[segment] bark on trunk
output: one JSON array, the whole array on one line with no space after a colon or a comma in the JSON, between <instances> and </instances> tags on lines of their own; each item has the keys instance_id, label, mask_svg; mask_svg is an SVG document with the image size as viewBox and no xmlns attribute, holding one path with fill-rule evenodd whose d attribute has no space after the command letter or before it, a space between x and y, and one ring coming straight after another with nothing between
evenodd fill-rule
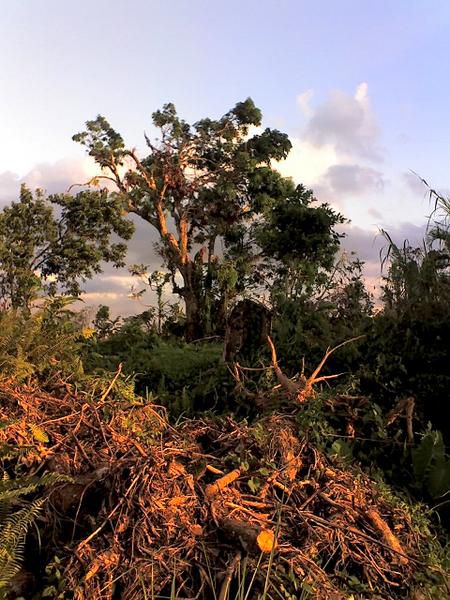
<instances>
[{"instance_id":1,"label":"bark on trunk","mask_svg":"<svg viewBox=\"0 0 450 600\"><path fill-rule=\"evenodd\" d=\"M199 261L195 260L193 261L187 256L187 262L178 266L183 279L183 287L181 294L185 302L186 320L186 329L185 333L186 341L191 342L205 336L205 324L204 320L205 308L203 296L203 288L204 284L203 277L203 262L200 257Z\"/></svg>"},{"instance_id":2,"label":"bark on trunk","mask_svg":"<svg viewBox=\"0 0 450 600\"><path fill-rule=\"evenodd\" d=\"M185 290L184 294L183 294L185 302L186 318L186 331L185 335L187 343L203 337L202 317L200 303L194 291L192 290Z\"/></svg>"}]
</instances>

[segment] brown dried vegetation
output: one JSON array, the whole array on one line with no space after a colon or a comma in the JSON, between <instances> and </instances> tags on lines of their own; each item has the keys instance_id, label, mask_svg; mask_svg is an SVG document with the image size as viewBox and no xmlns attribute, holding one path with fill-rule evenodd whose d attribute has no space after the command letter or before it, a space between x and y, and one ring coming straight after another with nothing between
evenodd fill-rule
<instances>
[{"instance_id":1,"label":"brown dried vegetation","mask_svg":"<svg viewBox=\"0 0 450 600\"><path fill-rule=\"evenodd\" d=\"M344 573L355 576L367 591L366 596L380 598L408 597L416 571L424 568L420 538L405 511L387 502L367 476L341 468L299 435L293 416L272 415L252 427L229 418L188 420L171 427L162 408L122 396L112 384L90 395L63 381L48 392L2 380L0 387L0 420L9 424L0 431L0 441L29 447L20 460L24 471L35 474L50 471L71 475L74 482L61 484L50 492L42 520L41 568L35 563L35 580L40 578L47 560L57 554L68 590L74 590L75 599L114 599L132 600L169 594L175 581L178 598L213 598L212 589L220 590L219 598L227 598L245 559L247 571L262 573L254 579L254 599L264 585L264 576L272 563L274 585L282 585L289 575L308 585L317 599L348 598L342 591Z\"/></svg>"}]
</instances>

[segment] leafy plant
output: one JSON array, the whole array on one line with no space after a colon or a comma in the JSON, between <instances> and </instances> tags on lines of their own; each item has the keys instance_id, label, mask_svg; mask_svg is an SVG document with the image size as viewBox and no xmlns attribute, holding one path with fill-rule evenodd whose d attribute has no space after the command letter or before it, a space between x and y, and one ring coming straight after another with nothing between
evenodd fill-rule
<instances>
[{"instance_id":1,"label":"leafy plant","mask_svg":"<svg viewBox=\"0 0 450 600\"><path fill-rule=\"evenodd\" d=\"M419 445L412 450L412 461L415 479L418 485L425 488L432 498L439 498L450 492L450 459L446 456L444 444L441 431L432 430L430 426L428 430L422 438Z\"/></svg>"},{"instance_id":2,"label":"leafy plant","mask_svg":"<svg viewBox=\"0 0 450 600\"><path fill-rule=\"evenodd\" d=\"M46 500L44 496L39 497L32 500L26 500L26 496L33 494L42 488L51 486L58 482L67 481L69 477L53 473L45 474L41 477L31 476L20 476L14 479L9 479L4 470L3 478L0 482L0 590L5 589L11 580L20 570L23 557L26 537L29 528L37 518Z\"/></svg>"},{"instance_id":3,"label":"leafy plant","mask_svg":"<svg viewBox=\"0 0 450 600\"><path fill-rule=\"evenodd\" d=\"M39 308L30 313L23 309L11 309L7 311L0 312L0 370L4 375L13 376L19 381L23 381L33 376L40 376L51 370L66 371L73 373L81 373L82 367L79 357L80 341L83 335L83 313L76 314L68 308L74 299L66 297L49 299Z\"/></svg>"},{"instance_id":4,"label":"leafy plant","mask_svg":"<svg viewBox=\"0 0 450 600\"><path fill-rule=\"evenodd\" d=\"M387 243L382 260L385 271L383 294L383 307L373 318L367 330L366 342L362 348L362 359L358 374L363 392L373 394L385 409L390 410L397 397L412 396L416 399L416 419L423 430L430 421L434 427L441 429L446 443L450 440L450 431L447 420L441 417L445 413L450 381L448 368L449 358L448 338L450 334L450 273L447 249L435 246L435 241L427 236L421 246L413 247L406 240L403 245L396 245L386 232Z\"/></svg>"}]
</instances>

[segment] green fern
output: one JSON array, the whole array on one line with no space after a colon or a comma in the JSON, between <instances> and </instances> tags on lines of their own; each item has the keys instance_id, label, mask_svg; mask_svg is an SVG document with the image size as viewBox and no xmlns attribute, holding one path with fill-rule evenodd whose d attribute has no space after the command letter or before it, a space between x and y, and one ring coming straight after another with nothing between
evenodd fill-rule
<instances>
[{"instance_id":1,"label":"green fern","mask_svg":"<svg viewBox=\"0 0 450 600\"><path fill-rule=\"evenodd\" d=\"M11 580L20 570L23 558L26 536L30 525L35 521L46 500L43 495L30 501L24 498L30 494L34 494L41 488L48 487L57 483L70 481L71 479L64 475L53 473L48 473L41 476L22 476L11 480L4 470L3 477L0 481L0 592L6 588Z\"/></svg>"},{"instance_id":2,"label":"green fern","mask_svg":"<svg viewBox=\"0 0 450 600\"><path fill-rule=\"evenodd\" d=\"M55 368L60 371L66 368L72 373L80 370L79 357L79 339L81 334L83 315L70 310L67 305L73 302L73 298L52 298L43 303L41 307L31 312L19 310L0 311L0 371L8 376L14 376L17 381L25 381Z\"/></svg>"},{"instance_id":3,"label":"green fern","mask_svg":"<svg viewBox=\"0 0 450 600\"><path fill-rule=\"evenodd\" d=\"M34 521L38 515L46 498L40 498L29 503L23 508L6 516L7 510L4 502L0 500L0 590L4 589L15 575L19 572L23 558L26 535L29 527Z\"/></svg>"}]
</instances>

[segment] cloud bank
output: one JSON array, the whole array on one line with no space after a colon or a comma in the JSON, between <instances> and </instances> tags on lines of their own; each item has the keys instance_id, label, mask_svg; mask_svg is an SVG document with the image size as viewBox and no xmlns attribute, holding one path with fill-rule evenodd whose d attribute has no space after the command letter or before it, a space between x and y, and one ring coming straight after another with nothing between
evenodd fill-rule
<instances>
[{"instance_id":1,"label":"cloud bank","mask_svg":"<svg viewBox=\"0 0 450 600\"><path fill-rule=\"evenodd\" d=\"M334 194L333 202L338 205L342 202L341 194L359 194L374 190L382 191L387 183L382 171L376 166L383 161L383 150L380 142L381 134L377 119L371 105L367 83L363 82L357 86L354 96L339 90L332 91L323 102L313 106L314 93L311 89L299 95L297 99L297 104L306 123L301 132L292 138L293 148L286 161L278 163L277 167L282 174L291 176L297 181L313 187L328 197Z\"/></svg>"},{"instance_id":2,"label":"cloud bank","mask_svg":"<svg viewBox=\"0 0 450 600\"><path fill-rule=\"evenodd\" d=\"M292 139L293 149L287 160L276 166L284 176L290 176L297 182L312 188L319 201L327 202L353 221L342 228L347 237L342 242L343 250L354 252L366 263L364 271L366 279L371 285L378 285L380 280L380 253L386 241L380 234L381 228L387 228L394 241L401 243L407 238L412 244L420 243L425 233L425 220L422 216L421 200L427 190L421 180L411 172L397 172L387 161L389 154L383 143L382 129L372 104L367 83L362 81L351 95L339 89L330 92L322 101L315 102L314 90L307 90L297 96L297 105L303 125Z\"/></svg>"}]
</instances>

